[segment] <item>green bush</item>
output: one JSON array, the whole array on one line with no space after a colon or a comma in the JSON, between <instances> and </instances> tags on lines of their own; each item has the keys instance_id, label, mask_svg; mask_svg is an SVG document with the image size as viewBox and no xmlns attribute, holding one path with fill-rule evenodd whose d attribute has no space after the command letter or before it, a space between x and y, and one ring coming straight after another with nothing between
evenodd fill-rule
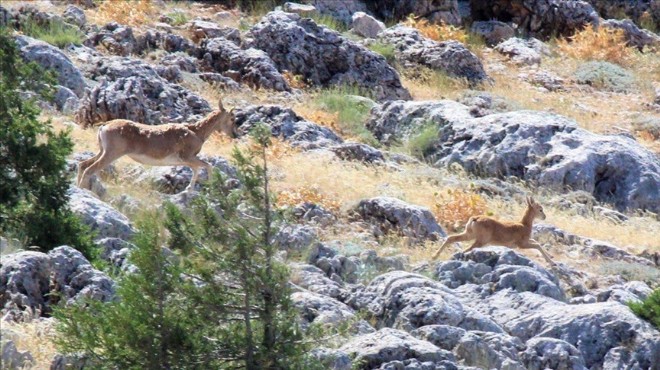
<instances>
[{"instance_id":1,"label":"green bush","mask_svg":"<svg viewBox=\"0 0 660 370\"><path fill-rule=\"evenodd\" d=\"M57 47L62 48L70 44L80 46L84 39L85 35L76 27L65 23L61 21L52 20L47 22L41 23L29 18L21 26L22 31L27 35L34 38L39 39Z\"/></svg>"},{"instance_id":2,"label":"green bush","mask_svg":"<svg viewBox=\"0 0 660 370\"><path fill-rule=\"evenodd\" d=\"M397 151L419 158L424 159L429 153L433 146L438 141L438 125L432 122L428 122L419 126L414 133L409 136L407 140L403 141L401 144L393 146L393 150Z\"/></svg>"},{"instance_id":3,"label":"green bush","mask_svg":"<svg viewBox=\"0 0 660 370\"><path fill-rule=\"evenodd\" d=\"M172 25L174 26L178 26L186 24L188 22L188 18L185 13L179 11L171 13L170 13L166 15L172 19Z\"/></svg>"},{"instance_id":4,"label":"green bush","mask_svg":"<svg viewBox=\"0 0 660 370\"><path fill-rule=\"evenodd\" d=\"M312 13L311 18L319 25L321 25L341 33L346 31L349 29L347 25L340 21L336 18L332 16L318 13Z\"/></svg>"},{"instance_id":5,"label":"green bush","mask_svg":"<svg viewBox=\"0 0 660 370\"><path fill-rule=\"evenodd\" d=\"M367 46L369 49L385 57L385 58L390 65L392 65L396 62L395 53L395 48L393 45L380 42L375 42Z\"/></svg>"},{"instance_id":6,"label":"green bush","mask_svg":"<svg viewBox=\"0 0 660 370\"><path fill-rule=\"evenodd\" d=\"M19 239L26 245L35 245L44 251L66 244L78 249L88 258L92 258L94 248L90 232L67 207L69 180L65 172L66 158L72 151L73 145L68 131L56 133L48 122L38 121L39 111L34 102L21 97L20 90L38 91L46 100L52 96L51 85L55 83L55 79L35 64L26 64L20 59L14 39L0 28L0 123L0 201L0 233Z\"/></svg>"},{"instance_id":7,"label":"green bush","mask_svg":"<svg viewBox=\"0 0 660 370\"><path fill-rule=\"evenodd\" d=\"M626 92L631 90L634 85L634 77L631 72L615 64L602 61L592 61L580 65L575 72L576 81L581 84L587 84L599 89L617 92Z\"/></svg>"},{"instance_id":8,"label":"green bush","mask_svg":"<svg viewBox=\"0 0 660 370\"><path fill-rule=\"evenodd\" d=\"M362 97L363 93L357 88L344 86L330 89L321 92L318 96L315 103L318 108L338 115L338 125L345 135L355 137L360 141L373 146L380 145L371 132L366 128L365 123L368 117L373 104L370 99Z\"/></svg>"},{"instance_id":9,"label":"green bush","mask_svg":"<svg viewBox=\"0 0 660 370\"><path fill-rule=\"evenodd\" d=\"M631 302L628 304L632 311L637 315L653 324L656 328L660 329L660 288L656 288L646 299L640 303Z\"/></svg>"}]
</instances>

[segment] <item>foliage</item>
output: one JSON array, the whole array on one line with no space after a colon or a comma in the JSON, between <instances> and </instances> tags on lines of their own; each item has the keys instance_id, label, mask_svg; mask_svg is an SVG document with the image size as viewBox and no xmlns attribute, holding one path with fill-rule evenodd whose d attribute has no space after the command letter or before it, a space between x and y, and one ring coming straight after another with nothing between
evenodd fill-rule
<instances>
[{"instance_id":1,"label":"foliage","mask_svg":"<svg viewBox=\"0 0 660 370\"><path fill-rule=\"evenodd\" d=\"M174 258L169 258L160 246L163 240L157 215L150 214L137 224L140 231L133 240L135 247L127 260L136 267L136 271L122 276L118 283L116 300L106 303L94 300L55 309L57 337L56 343L60 351L67 353L84 353L94 364L95 369L146 369L195 368L199 365L213 366L213 361L207 359L211 342L202 337L203 332L199 330L205 323L191 312L195 309L181 293L184 282L181 278L181 267Z\"/></svg>"},{"instance_id":2,"label":"foliage","mask_svg":"<svg viewBox=\"0 0 660 370\"><path fill-rule=\"evenodd\" d=\"M452 25L448 25L444 23L438 24L431 24L426 18L417 18L411 14L408 17L404 23L404 25L414 28L420 31L421 34L426 37L439 42L453 40L466 44L472 39L464 29Z\"/></svg>"},{"instance_id":3,"label":"foliage","mask_svg":"<svg viewBox=\"0 0 660 370\"><path fill-rule=\"evenodd\" d=\"M452 231L456 231L467 223L470 217L478 215L486 214L487 209L485 200L478 194L463 190L452 190L448 189L445 193L438 193L434 194L436 199L433 211L439 222Z\"/></svg>"},{"instance_id":4,"label":"foliage","mask_svg":"<svg viewBox=\"0 0 660 370\"><path fill-rule=\"evenodd\" d=\"M380 42L375 42L368 45L369 49L383 56L387 61L391 66L396 62L395 55L395 48L393 45Z\"/></svg>"},{"instance_id":5,"label":"foliage","mask_svg":"<svg viewBox=\"0 0 660 370\"><path fill-rule=\"evenodd\" d=\"M308 87L308 84L305 79L304 76L295 74L289 71L283 71L282 75L289 85L293 88L300 89L304 89Z\"/></svg>"},{"instance_id":6,"label":"foliage","mask_svg":"<svg viewBox=\"0 0 660 370\"><path fill-rule=\"evenodd\" d=\"M345 136L353 137L360 141L373 146L379 146L378 142L373 135L365 126L365 122L368 117L372 105L368 99L361 98L360 95L365 95L360 89L343 86L323 91L318 96L315 103L317 107L331 113L337 114L337 125L341 134Z\"/></svg>"},{"instance_id":7,"label":"foliage","mask_svg":"<svg viewBox=\"0 0 660 370\"><path fill-rule=\"evenodd\" d=\"M587 84L599 89L601 89L618 92L625 92L630 90L634 84L634 77L632 73L625 69L617 65L608 62L600 61L592 61L579 65L575 73L576 81L581 84Z\"/></svg>"},{"instance_id":8,"label":"foliage","mask_svg":"<svg viewBox=\"0 0 660 370\"><path fill-rule=\"evenodd\" d=\"M311 18L319 25L321 25L341 33L348 30L348 26L336 18L330 15L323 14L317 13L312 13Z\"/></svg>"},{"instance_id":9,"label":"foliage","mask_svg":"<svg viewBox=\"0 0 660 370\"><path fill-rule=\"evenodd\" d=\"M175 26L180 26L185 24L188 22L188 18L185 13L184 13L180 11L176 11L168 14L166 15L172 19L172 25Z\"/></svg>"},{"instance_id":10,"label":"foliage","mask_svg":"<svg viewBox=\"0 0 660 370\"><path fill-rule=\"evenodd\" d=\"M438 139L438 126L432 122L421 125L408 139L395 149L418 158L424 158L430 151Z\"/></svg>"},{"instance_id":11,"label":"foliage","mask_svg":"<svg viewBox=\"0 0 660 370\"><path fill-rule=\"evenodd\" d=\"M52 20L40 23L35 20L30 18L25 21L21 26L21 30L27 35L34 38L39 39L57 47L62 48L71 44L78 46L82 45L82 42L85 36L77 27L70 25L58 20Z\"/></svg>"},{"instance_id":12,"label":"foliage","mask_svg":"<svg viewBox=\"0 0 660 370\"><path fill-rule=\"evenodd\" d=\"M309 202L320 206L327 210L334 212L340 211L339 210L341 203L336 199L325 194L321 191L318 186L313 186L306 185L290 190L282 190L278 195L276 203L277 207L296 206L302 203Z\"/></svg>"},{"instance_id":13,"label":"foliage","mask_svg":"<svg viewBox=\"0 0 660 370\"><path fill-rule=\"evenodd\" d=\"M185 215L173 206L167 208L167 227L172 236L169 245L180 250L187 258L186 270L189 277L198 283L186 292L186 298L201 308L197 314L218 323L217 327L204 335L216 343L211 352L217 358L222 358L227 367L287 369L306 368L301 345L302 334L296 324L296 313L290 300L289 273L284 264L274 259L278 247L273 240L276 230L274 226L282 216L273 210L268 177L267 148L270 144L270 129L264 125L258 125L253 132L255 144L246 153L236 148L232 154L242 188L230 190L223 188L224 179L220 173L216 173L204 195L195 201L190 215Z\"/></svg>"},{"instance_id":14,"label":"foliage","mask_svg":"<svg viewBox=\"0 0 660 370\"><path fill-rule=\"evenodd\" d=\"M656 288L645 300L640 303L630 302L628 305L635 314L653 324L656 328L660 329L660 288Z\"/></svg>"},{"instance_id":15,"label":"foliage","mask_svg":"<svg viewBox=\"0 0 660 370\"><path fill-rule=\"evenodd\" d=\"M69 182L65 172L66 158L72 151L73 145L68 131L56 133L48 122L38 121L39 110L32 99L24 99L19 90L34 90L48 100L52 95L52 86L56 82L52 75L44 72L35 64L26 64L21 61L15 42L4 30L0 30L0 123L0 189L0 232L8 234L23 241L28 245L35 245L46 251L66 243L80 250L88 258L92 257L93 245L89 231L67 207Z\"/></svg>"},{"instance_id":16,"label":"foliage","mask_svg":"<svg viewBox=\"0 0 660 370\"><path fill-rule=\"evenodd\" d=\"M596 29L591 25L589 25L569 38L562 38L557 41L557 46L561 53L573 58L583 60L595 60L606 61L623 65L628 64L634 55L634 49L627 46L624 31L620 29L613 29L605 27L600 27Z\"/></svg>"}]
</instances>

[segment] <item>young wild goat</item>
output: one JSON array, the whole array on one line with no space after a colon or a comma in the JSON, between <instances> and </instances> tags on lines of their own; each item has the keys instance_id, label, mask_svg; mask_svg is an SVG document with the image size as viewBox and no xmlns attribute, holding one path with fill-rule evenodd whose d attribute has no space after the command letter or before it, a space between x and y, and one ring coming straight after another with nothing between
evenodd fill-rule
<instances>
[{"instance_id":1,"label":"young wild goat","mask_svg":"<svg viewBox=\"0 0 660 370\"><path fill-rule=\"evenodd\" d=\"M502 222L486 216L472 216L467 223L463 233L449 236L432 258L436 259L447 245L451 243L470 240L475 240L473 244L462 253L468 252L473 249L483 247L489 245L500 245L525 249L531 248L539 250L551 266L555 263L539 244L531 238L532 226L534 218L539 218L544 221L546 216L541 205L535 202L533 198L527 196L527 208L521 222Z\"/></svg>"},{"instance_id":2,"label":"young wild goat","mask_svg":"<svg viewBox=\"0 0 660 370\"><path fill-rule=\"evenodd\" d=\"M233 113L225 110L220 100L219 109L211 113L205 118L194 124L169 124L153 126L146 125L127 120L119 119L110 121L98 130L98 139L100 150L97 155L79 164L77 183L78 187L89 188L91 176L109 165L116 160L125 155L142 164L158 166L172 166L183 165L191 167L193 174L191 181L186 190L192 189L198 177L199 168L206 168L208 172L212 166L197 157L204 143L214 131L220 131L231 137L236 137L235 121Z\"/></svg>"}]
</instances>

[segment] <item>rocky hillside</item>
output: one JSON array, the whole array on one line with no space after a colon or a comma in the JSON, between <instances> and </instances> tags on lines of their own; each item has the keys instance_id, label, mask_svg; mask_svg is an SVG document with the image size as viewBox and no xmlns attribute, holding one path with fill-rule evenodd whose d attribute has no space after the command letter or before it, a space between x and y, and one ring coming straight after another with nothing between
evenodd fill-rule
<instances>
[{"instance_id":1,"label":"rocky hillside","mask_svg":"<svg viewBox=\"0 0 660 370\"><path fill-rule=\"evenodd\" d=\"M271 127L275 141L268 154L277 207L289 209L293 218L274 236L291 271L292 298L302 327L351 325L342 339L322 343L311 354L331 369L660 369L660 331L633 313L626 303L644 301L660 284L660 5L657 1L490 0L486 1L308 0L305 4L239 1L192 2L136 1L128 5L112 1L48 1L0 3L0 26L11 28L22 57L58 74L54 101L40 101L43 120L51 119L56 130L70 130L76 146L67 166L72 178L69 206L93 230L103 263L92 264L73 246L60 246L45 254L11 239L1 238L0 293L3 368L65 369L86 367L79 359L58 354L53 343L52 305L88 299L112 301L117 283L110 271L132 272L129 257L138 215L146 209L160 209L166 200L186 211L209 175L203 170L196 190L182 192L193 175L188 167L148 167L122 157L93 179L91 192L73 185L78 162L97 153L96 127L111 119L127 119L151 125L196 122L217 108L218 99L233 110L238 138L212 135L200 156L235 184L236 169L228 158L234 145L245 146L249 129L261 121ZM462 231L470 215L485 214L505 220L520 220L529 194L544 206L547 218L534 224L533 235L557 263L550 266L538 251L492 246L463 253L452 245L435 262L430 259L447 235Z\"/></svg>"}]
</instances>

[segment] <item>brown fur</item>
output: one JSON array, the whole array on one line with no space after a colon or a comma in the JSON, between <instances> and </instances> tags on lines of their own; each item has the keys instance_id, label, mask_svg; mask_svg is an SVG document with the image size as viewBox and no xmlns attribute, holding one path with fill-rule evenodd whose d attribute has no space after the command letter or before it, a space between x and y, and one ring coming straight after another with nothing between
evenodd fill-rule
<instances>
[{"instance_id":1,"label":"brown fur","mask_svg":"<svg viewBox=\"0 0 660 370\"><path fill-rule=\"evenodd\" d=\"M483 247L489 245L501 245L513 248L519 248L526 249L531 248L539 250L547 261L551 264L554 264L551 258L542 248L539 243L531 239L532 227L534 219L538 217L544 220L546 217L544 212L542 206L535 202L533 198L527 197L527 204L528 206L524 215L520 222L515 222L499 221L490 217L484 216L475 216L470 218L463 233L449 236L432 258L436 259L448 244L462 241L475 240L473 244L462 253L468 252L473 249Z\"/></svg>"},{"instance_id":2,"label":"brown fur","mask_svg":"<svg viewBox=\"0 0 660 370\"><path fill-rule=\"evenodd\" d=\"M193 170L193 176L187 189L191 189L196 182L199 168L203 167L209 170L211 166L197 157L204 143L214 131L218 130L231 137L235 137L235 127L233 114L225 110L220 102L220 109L213 112L195 124L171 124L152 126L142 124L127 120L119 119L110 121L99 129L98 136L100 151L96 156L87 160L80 162L78 172L77 183L79 187L90 188L90 177L121 157L126 155L139 162L145 164L170 166L177 165L187 165Z\"/></svg>"}]
</instances>

